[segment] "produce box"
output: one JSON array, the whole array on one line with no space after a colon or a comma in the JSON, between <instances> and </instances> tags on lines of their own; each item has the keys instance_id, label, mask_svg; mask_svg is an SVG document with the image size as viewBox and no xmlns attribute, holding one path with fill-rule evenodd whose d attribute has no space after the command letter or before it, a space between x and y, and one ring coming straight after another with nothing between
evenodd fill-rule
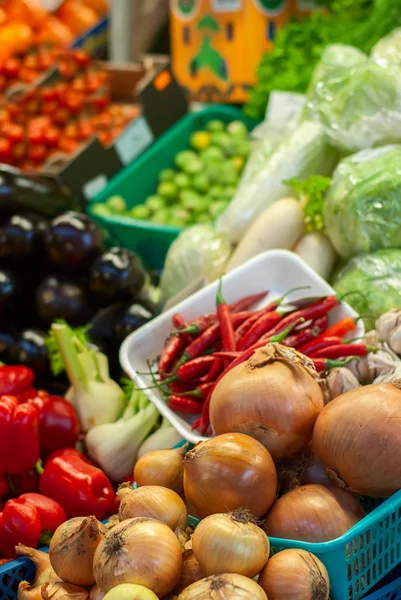
<instances>
[{"instance_id":1,"label":"produce box","mask_svg":"<svg viewBox=\"0 0 401 600\"><path fill-rule=\"evenodd\" d=\"M308 14L314 6L314 2L302 0L254 0L254 2L238 0L170 0L171 16L171 30L173 69L180 83L186 88L193 98L202 101L241 103L247 99L249 90L255 83L257 66L263 53L271 49L278 28L284 25L293 17L300 18Z\"/></svg>"},{"instance_id":2,"label":"produce box","mask_svg":"<svg viewBox=\"0 0 401 600\"><path fill-rule=\"evenodd\" d=\"M87 51L91 55L100 58L105 58L107 53L109 32L109 17L106 16L101 19L97 25L78 37L71 46L73 48L81 48Z\"/></svg>"},{"instance_id":3,"label":"produce box","mask_svg":"<svg viewBox=\"0 0 401 600\"><path fill-rule=\"evenodd\" d=\"M86 201L107 185L108 179L139 155L160 135L187 112L187 102L181 89L172 75L168 63L168 59L164 57L145 57L137 64L96 63L101 67L100 73L106 73L112 103L121 105L123 110L135 110L136 118L130 121L121 134L110 142L101 140L96 136L90 137L87 142L74 142L78 148L74 153L63 154L64 147L58 146L41 169L33 171L37 175L51 177L69 190L70 194L79 199L83 208ZM42 87L56 82L60 76L57 70L53 70L30 88L24 88L20 91L25 99L31 90L35 92ZM60 139L67 138L68 122ZM160 104L166 106L168 110L159 111ZM96 102L96 93L92 100Z\"/></svg>"},{"instance_id":4,"label":"produce box","mask_svg":"<svg viewBox=\"0 0 401 600\"><path fill-rule=\"evenodd\" d=\"M88 210L92 217L103 226L114 240L123 246L135 251L140 255L147 266L156 269L162 269L169 246L180 233L180 228L161 225L149 221L137 220L117 215L109 216L100 215L95 205L104 204L110 197L117 196L124 198L128 208L144 203L147 197L155 193L160 172L166 169L174 167L174 159L177 153L188 148L191 135L195 131L204 129L211 120L218 120L227 124L235 120L240 120L250 129L255 125L253 121L244 117L240 111L232 107L220 106L212 106L198 112L186 115L168 131L144 154L115 177L105 189L96 196L88 206Z\"/></svg>"}]
</instances>

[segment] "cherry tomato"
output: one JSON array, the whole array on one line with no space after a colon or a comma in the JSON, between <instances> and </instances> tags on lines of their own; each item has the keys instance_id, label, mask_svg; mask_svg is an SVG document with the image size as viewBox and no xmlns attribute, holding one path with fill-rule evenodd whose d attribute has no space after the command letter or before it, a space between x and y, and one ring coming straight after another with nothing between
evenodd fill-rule
<instances>
[{"instance_id":1,"label":"cherry tomato","mask_svg":"<svg viewBox=\"0 0 401 600\"><path fill-rule=\"evenodd\" d=\"M38 57L34 54L28 54L25 58L23 62L24 65L27 69L32 70L38 70L39 66L39 64Z\"/></svg>"},{"instance_id":2,"label":"cherry tomato","mask_svg":"<svg viewBox=\"0 0 401 600\"><path fill-rule=\"evenodd\" d=\"M21 143L17 143L12 146L12 155L15 160L19 162L20 161L25 157L26 153L26 146L24 142L19 142Z\"/></svg>"},{"instance_id":3,"label":"cherry tomato","mask_svg":"<svg viewBox=\"0 0 401 600\"><path fill-rule=\"evenodd\" d=\"M67 154L71 154L75 152L78 148L79 147L79 143L75 140L66 138L67 137L62 136L59 142L59 146L62 151Z\"/></svg>"},{"instance_id":4,"label":"cherry tomato","mask_svg":"<svg viewBox=\"0 0 401 600\"><path fill-rule=\"evenodd\" d=\"M112 136L110 132L108 131L101 131L98 133L98 137L101 144L106 147L107 146L109 145L112 140Z\"/></svg>"},{"instance_id":5,"label":"cherry tomato","mask_svg":"<svg viewBox=\"0 0 401 600\"><path fill-rule=\"evenodd\" d=\"M73 78L76 74L78 69L77 70L77 65L71 61L64 61L59 63L58 67L60 73L64 79L68 79L69 80Z\"/></svg>"},{"instance_id":6,"label":"cherry tomato","mask_svg":"<svg viewBox=\"0 0 401 600\"><path fill-rule=\"evenodd\" d=\"M9 84L9 82L6 76L0 74L0 92L2 92L6 90Z\"/></svg>"},{"instance_id":7,"label":"cherry tomato","mask_svg":"<svg viewBox=\"0 0 401 600\"><path fill-rule=\"evenodd\" d=\"M28 84L32 83L36 81L39 75L38 71L36 70L30 69L23 65L22 65L19 71L19 77L21 81L27 84Z\"/></svg>"},{"instance_id":8,"label":"cherry tomato","mask_svg":"<svg viewBox=\"0 0 401 600\"><path fill-rule=\"evenodd\" d=\"M56 148L58 145L60 138L60 132L57 128L53 127L48 128L44 133L44 142L46 146L52 148Z\"/></svg>"},{"instance_id":9,"label":"cherry tomato","mask_svg":"<svg viewBox=\"0 0 401 600\"><path fill-rule=\"evenodd\" d=\"M53 116L54 122L58 125L63 126L67 124L71 117L71 113L70 112L67 108L60 107L54 112Z\"/></svg>"},{"instance_id":10,"label":"cherry tomato","mask_svg":"<svg viewBox=\"0 0 401 600\"><path fill-rule=\"evenodd\" d=\"M78 139L79 136L78 131L78 126L74 123L70 123L72 124L67 125L64 130L64 137L70 140L74 140Z\"/></svg>"},{"instance_id":11,"label":"cherry tomato","mask_svg":"<svg viewBox=\"0 0 401 600\"><path fill-rule=\"evenodd\" d=\"M65 100L66 107L73 113L77 113L82 109L84 102L84 96L77 92L71 91L67 93Z\"/></svg>"},{"instance_id":12,"label":"cherry tomato","mask_svg":"<svg viewBox=\"0 0 401 600\"><path fill-rule=\"evenodd\" d=\"M3 64L2 69L2 73L8 77L8 78L13 79L17 78L19 73L20 67L20 61L13 57L9 57Z\"/></svg>"},{"instance_id":13,"label":"cherry tomato","mask_svg":"<svg viewBox=\"0 0 401 600\"><path fill-rule=\"evenodd\" d=\"M28 148L28 156L33 162L34 163L42 163L45 159L47 155L47 150L45 145L44 144L40 144L38 145L34 145Z\"/></svg>"},{"instance_id":14,"label":"cherry tomato","mask_svg":"<svg viewBox=\"0 0 401 600\"><path fill-rule=\"evenodd\" d=\"M39 145L43 144L44 138L44 134L42 129L36 128L31 128L28 132L27 137L28 141L32 146Z\"/></svg>"},{"instance_id":15,"label":"cherry tomato","mask_svg":"<svg viewBox=\"0 0 401 600\"><path fill-rule=\"evenodd\" d=\"M78 135L80 140L85 140L89 138L94 135L95 131L94 127L93 126L90 122L85 120L86 121L81 121L78 127Z\"/></svg>"},{"instance_id":16,"label":"cherry tomato","mask_svg":"<svg viewBox=\"0 0 401 600\"><path fill-rule=\"evenodd\" d=\"M45 115L53 115L55 112L59 107L59 105L57 101L52 101L48 102L44 102L42 106L42 113Z\"/></svg>"},{"instance_id":17,"label":"cherry tomato","mask_svg":"<svg viewBox=\"0 0 401 600\"><path fill-rule=\"evenodd\" d=\"M55 87L48 86L45 87L43 87L40 91L41 96L44 101L47 102L53 101L57 99L57 91L53 88Z\"/></svg>"},{"instance_id":18,"label":"cherry tomato","mask_svg":"<svg viewBox=\"0 0 401 600\"><path fill-rule=\"evenodd\" d=\"M80 67L84 67L88 65L90 63L91 59L87 52L83 50L75 50L72 56L75 61Z\"/></svg>"},{"instance_id":19,"label":"cherry tomato","mask_svg":"<svg viewBox=\"0 0 401 600\"><path fill-rule=\"evenodd\" d=\"M24 128L20 125L10 123L3 127L3 134L7 136L11 143L17 144L23 141L24 137Z\"/></svg>"},{"instance_id":20,"label":"cherry tomato","mask_svg":"<svg viewBox=\"0 0 401 600\"><path fill-rule=\"evenodd\" d=\"M4 161L10 159L12 150L12 148L11 144L9 140L5 138L0 138L0 160Z\"/></svg>"},{"instance_id":21,"label":"cherry tomato","mask_svg":"<svg viewBox=\"0 0 401 600\"><path fill-rule=\"evenodd\" d=\"M86 90L86 86L85 79L82 77L75 77L73 81L71 83L71 89L78 92L85 92Z\"/></svg>"}]
</instances>

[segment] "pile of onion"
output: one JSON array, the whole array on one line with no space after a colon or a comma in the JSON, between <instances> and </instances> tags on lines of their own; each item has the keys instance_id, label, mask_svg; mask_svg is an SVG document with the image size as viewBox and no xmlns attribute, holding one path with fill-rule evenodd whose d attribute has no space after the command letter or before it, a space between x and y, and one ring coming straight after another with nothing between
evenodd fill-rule
<instances>
[{"instance_id":1,"label":"pile of onion","mask_svg":"<svg viewBox=\"0 0 401 600\"><path fill-rule=\"evenodd\" d=\"M276 498L277 486L277 476L275 467L272 459L265 447L252 437L238 433L228 433L197 444L194 449L187 453L184 460L184 490L187 501L200 519L216 513L222 513L243 508L249 510L251 514L258 518L264 515L269 509Z\"/></svg>"},{"instance_id":2,"label":"pile of onion","mask_svg":"<svg viewBox=\"0 0 401 600\"><path fill-rule=\"evenodd\" d=\"M317 380L318 375L311 360L290 348L272 343L256 351L250 359L234 368L221 379L213 393L210 405L210 418L213 432L217 435L229 432L240 432L252 436L265 446L275 461L287 458L302 450L310 441L315 421L325 405L323 395Z\"/></svg>"},{"instance_id":3,"label":"pile of onion","mask_svg":"<svg viewBox=\"0 0 401 600\"><path fill-rule=\"evenodd\" d=\"M188 522L187 510L184 502L176 492L161 486L150 485L134 489L122 487L117 493L121 501L119 509L119 517L120 521L138 517L144 517L153 518L165 523L168 527L174 531L186 529Z\"/></svg>"},{"instance_id":4,"label":"pile of onion","mask_svg":"<svg viewBox=\"0 0 401 600\"><path fill-rule=\"evenodd\" d=\"M181 495L183 488L183 459L188 447L186 443L183 447L164 450L155 450L147 453L140 458L136 463L134 471L134 479L138 486L143 486L156 485L171 489Z\"/></svg>"},{"instance_id":5,"label":"pile of onion","mask_svg":"<svg viewBox=\"0 0 401 600\"><path fill-rule=\"evenodd\" d=\"M362 519L366 514L362 506L351 494L333 486L312 484L296 488L281 497L275 504L269 513L263 526L268 535L272 537L316 543L333 540L341 536Z\"/></svg>"},{"instance_id":6,"label":"pile of onion","mask_svg":"<svg viewBox=\"0 0 401 600\"><path fill-rule=\"evenodd\" d=\"M260 575L258 582L266 593L269 600L328 600L329 597L330 585L328 574L326 569L322 562L314 555L306 551L302 550L289 549L280 552L272 557Z\"/></svg>"},{"instance_id":7,"label":"pile of onion","mask_svg":"<svg viewBox=\"0 0 401 600\"><path fill-rule=\"evenodd\" d=\"M178 600L221 600L225 598L239 600L267 600L267 596L261 587L253 580L241 575L235 574L224 574L220 575L214 575L201 580L191 585L187 588L178 596Z\"/></svg>"},{"instance_id":8,"label":"pile of onion","mask_svg":"<svg viewBox=\"0 0 401 600\"><path fill-rule=\"evenodd\" d=\"M350 391L338 397L327 405L317 420L313 436L313 448L334 482L341 487L358 494L381 498L389 497L401 488L401 391L393 382L377 385L370 385Z\"/></svg>"},{"instance_id":9,"label":"pile of onion","mask_svg":"<svg viewBox=\"0 0 401 600\"><path fill-rule=\"evenodd\" d=\"M105 593L120 584L129 583L141 585L153 591L160 599L171 592L179 581L182 565L182 553L181 546L177 538L169 527L160 521L149 518L132 518L124 521L107 532L97 548L93 563L95 580L101 591Z\"/></svg>"}]
</instances>

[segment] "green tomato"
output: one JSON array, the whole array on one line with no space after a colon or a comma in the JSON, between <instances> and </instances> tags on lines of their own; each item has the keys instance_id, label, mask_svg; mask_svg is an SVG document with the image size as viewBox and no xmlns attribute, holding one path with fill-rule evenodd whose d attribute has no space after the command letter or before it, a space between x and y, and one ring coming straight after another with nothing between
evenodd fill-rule
<instances>
[{"instance_id":1,"label":"green tomato","mask_svg":"<svg viewBox=\"0 0 401 600\"><path fill-rule=\"evenodd\" d=\"M132 208L129 214L132 218L140 220L144 220L149 219L151 215L151 212L150 207L144 204L139 204L141 205L137 205Z\"/></svg>"},{"instance_id":2,"label":"green tomato","mask_svg":"<svg viewBox=\"0 0 401 600\"><path fill-rule=\"evenodd\" d=\"M210 223L211 221L210 215L207 213L202 213L196 216L196 223L202 224L203 223Z\"/></svg>"},{"instance_id":3,"label":"green tomato","mask_svg":"<svg viewBox=\"0 0 401 600\"><path fill-rule=\"evenodd\" d=\"M162 182L166 182L171 181L174 179L176 172L172 169L165 169L161 171L159 175L159 181Z\"/></svg>"},{"instance_id":4,"label":"green tomato","mask_svg":"<svg viewBox=\"0 0 401 600\"><path fill-rule=\"evenodd\" d=\"M92 209L93 214L100 217L108 217L112 215L112 213L109 207L105 204L102 204L98 203L100 204L95 204Z\"/></svg>"},{"instance_id":5,"label":"green tomato","mask_svg":"<svg viewBox=\"0 0 401 600\"><path fill-rule=\"evenodd\" d=\"M210 183L209 176L205 173L200 173L194 177L192 184L194 189L199 192L205 192L208 190Z\"/></svg>"},{"instance_id":6,"label":"green tomato","mask_svg":"<svg viewBox=\"0 0 401 600\"><path fill-rule=\"evenodd\" d=\"M236 185L238 181L238 174L234 166L231 162L226 162L223 166L221 172L221 178L220 182L225 185Z\"/></svg>"},{"instance_id":7,"label":"green tomato","mask_svg":"<svg viewBox=\"0 0 401 600\"><path fill-rule=\"evenodd\" d=\"M212 120L207 124L206 128L210 133L223 132L225 128L225 124L220 120Z\"/></svg>"},{"instance_id":8,"label":"green tomato","mask_svg":"<svg viewBox=\"0 0 401 600\"><path fill-rule=\"evenodd\" d=\"M192 150L185 150L178 153L175 158L175 162L176 166L180 169L185 170L184 167L187 163L198 159L198 155Z\"/></svg>"},{"instance_id":9,"label":"green tomato","mask_svg":"<svg viewBox=\"0 0 401 600\"><path fill-rule=\"evenodd\" d=\"M120 196L115 195L109 198L106 203L110 210L115 213L121 213L127 210L125 200Z\"/></svg>"},{"instance_id":10,"label":"green tomato","mask_svg":"<svg viewBox=\"0 0 401 600\"><path fill-rule=\"evenodd\" d=\"M204 150L209 147L211 139L211 134L206 131L197 131L190 135L190 144L195 150L200 151Z\"/></svg>"},{"instance_id":11,"label":"green tomato","mask_svg":"<svg viewBox=\"0 0 401 600\"><path fill-rule=\"evenodd\" d=\"M242 171L245 164L245 160L244 157L238 156L233 156L230 160L237 172L238 173L240 174Z\"/></svg>"},{"instance_id":12,"label":"green tomato","mask_svg":"<svg viewBox=\"0 0 401 600\"><path fill-rule=\"evenodd\" d=\"M188 223L190 219L190 212L185 208L178 206L170 208L170 214L169 212L170 222L173 220L178 220L184 222L184 223Z\"/></svg>"},{"instance_id":13,"label":"green tomato","mask_svg":"<svg viewBox=\"0 0 401 600\"><path fill-rule=\"evenodd\" d=\"M225 154L227 154L227 151L230 146L232 142L232 139L229 134L225 133L226 132L223 132L219 133L213 133L211 137L212 144L217 147L221 149L224 153Z\"/></svg>"},{"instance_id":14,"label":"green tomato","mask_svg":"<svg viewBox=\"0 0 401 600\"><path fill-rule=\"evenodd\" d=\"M180 203L184 209L190 210L194 210L198 205L201 199L199 194L192 190L183 190L180 194Z\"/></svg>"},{"instance_id":15,"label":"green tomato","mask_svg":"<svg viewBox=\"0 0 401 600\"><path fill-rule=\"evenodd\" d=\"M175 227L178 229L185 229L185 228L188 224L187 222L182 220L183 219L172 219L171 216L167 224L168 225L171 227Z\"/></svg>"},{"instance_id":16,"label":"green tomato","mask_svg":"<svg viewBox=\"0 0 401 600\"><path fill-rule=\"evenodd\" d=\"M185 173L177 173L174 179L174 183L179 190L187 189L189 188L191 184L191 180L189 176Z\"/></svg>"},{"instance_id":17,"label":"green tomato","mask_svg":"<svg viewBox=\"0 0 401 600\"><path fill-rule=\"evenodd\" d=\"M232 138L232 145L230 149L232 151L230 155L233 157L236 156L240 157L246 160L248 158L251 151L251 142L247 139L236 139Z\"/></svg>"},{"instance_id":18,"label":"green tomato","mask_svg":"<svg viewBox=\"0 0 401 600\"><path fill-rule=\"evenodd\" d=\"M235 196L237 192L237 186L228 186L223 189L222 196L221 196L225 201L230 202Z\"/></svg>"},{"instance_id":19,"label":"green tomato","mask_svg":"<svg viewBox=\"0 0 401 600\"><path fill-rule=\"evenodd\" d=\"M145 206L153 213L165 207L166 204L165 199L157 195L155 195L147 198L145 202Z\"/></svg>"},{"instance_id":20,"label":"green tomato","mask_svg":"<svg viewBox=\"0 0 401 600\"><path fill-rule=\"evenodd\" d=\"M201 160L205 163L212 163L222 161L224 160L224 154L220 147L215 146L211 146L205 150L200 154Z\"/></svg>"},{"instance_id":21,"label":"green tomato","mask_svg":"<svg viewBox=\"0 0 401 600\"><path fill-rule=\"evenodd\" d=\"M152 222L160 224L165 224L169 221L170 215L169 210L166 208L162 208L155 212L154 213L151 219Z\"/></svg>"},{"instance_id":22,"label":"green tomato","mask_svg":"<svg viewBox=\"0 0 401 600\"><path fill-rule=\"evenodd\" d=\"M224 164L223 162L219 163L215 163L206 165L204 170L207 175L209 178L211 184L219 184L221 180L222 169L223 169Z\"/></svg>"},{"instance_id":23,"label":"green tomato","mask_svg":"<svg viewBox=\"0 0 401 600\"><path fill-rule=\"evenodd\" d=\"M157 194L162 197L169 201L173 200L177 197L178 191L176 185L171 180L170 182L166 182L160 183L157 189Z\"/></svg>"},{"instance_id":24,"label":"green tomato","mask_svg":"<svg viewBox=\"0 0 401 600\"><path fill-rule=\"evenodd\" d=\"M224 193L224 188L218 185L216 185L209 188L209 195L213 202L214 201L222 197Z\"/></svg>"},{"instance_id":25,"label":"green tomato","mask_svg":"<svg viewBox=\"0 0 401 600\"><path fill-rule=\"evenodd\" d=\"M243 122L242 122L238 120L231 122L227 127L227 132L231 135L244 138L247 138L248 134L248 130L246 126Z\"/></svg>"}]
</instances>

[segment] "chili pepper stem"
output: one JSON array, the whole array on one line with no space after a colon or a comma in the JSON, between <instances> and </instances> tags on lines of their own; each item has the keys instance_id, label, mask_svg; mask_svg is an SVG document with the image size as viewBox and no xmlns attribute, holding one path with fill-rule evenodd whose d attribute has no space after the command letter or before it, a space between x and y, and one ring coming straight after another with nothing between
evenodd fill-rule
<instances>
[{"instance_id":1,"label":"chili pepper stem","mask_svg":"<svg viewBox=\"0 0 401 600\"><path fill-rule=\"evenodd\" d=\"M300 324L306 321L305 320L304 318L301 318L291 324L284 330L281 333L271 337L269 341L265 343L280 343L286 339L293 329L294 329Z\"/></svg>"},{"instance_id":2,"label":"chili pepper stem","mask_svg":"<svg viewBox=\"0 0 401 600\"><path fill-rule=\"evenodd\" d=\"M39 543L39 547L45 546L49 546L53 533L54 532L48 531L43 531L40 536Z\"/></svg>"},{"instance_id":3,"label":"chili pepper stem","mask_svg":"<svg viewBox=\"0 0 401 600\"><path fill-rule=\"evenodd\" d=\"M36 464L34 468L38 474L39 476L43 475L44 470L43 463L41 459L39 459Z\"/></svg>"},{"instance_id":4,"label":"chili pepper stem","mask_svg":"<svg viewBox=\"0 0 401 600\"><path fill-rule=\"evenodd\" d=\"M311 286L298 286L300 287L296 287L292 288L288 291L282 296L280 297L275 301L277 305L278 306L283 303L287 296L293 292L311 288Z\"/></svg>"},{"instance_id":5,"label":"chili pepper stem","mask_svg":"<svg viewBox=\"0 0 401 600\"><path fill-rule=\"evenodd\" d=\"M10 474L6 474L6 478L9 488L13 495L17 495L17 493L16 489L12 480L12 478Z\"/></svg>"}]
</instances>

